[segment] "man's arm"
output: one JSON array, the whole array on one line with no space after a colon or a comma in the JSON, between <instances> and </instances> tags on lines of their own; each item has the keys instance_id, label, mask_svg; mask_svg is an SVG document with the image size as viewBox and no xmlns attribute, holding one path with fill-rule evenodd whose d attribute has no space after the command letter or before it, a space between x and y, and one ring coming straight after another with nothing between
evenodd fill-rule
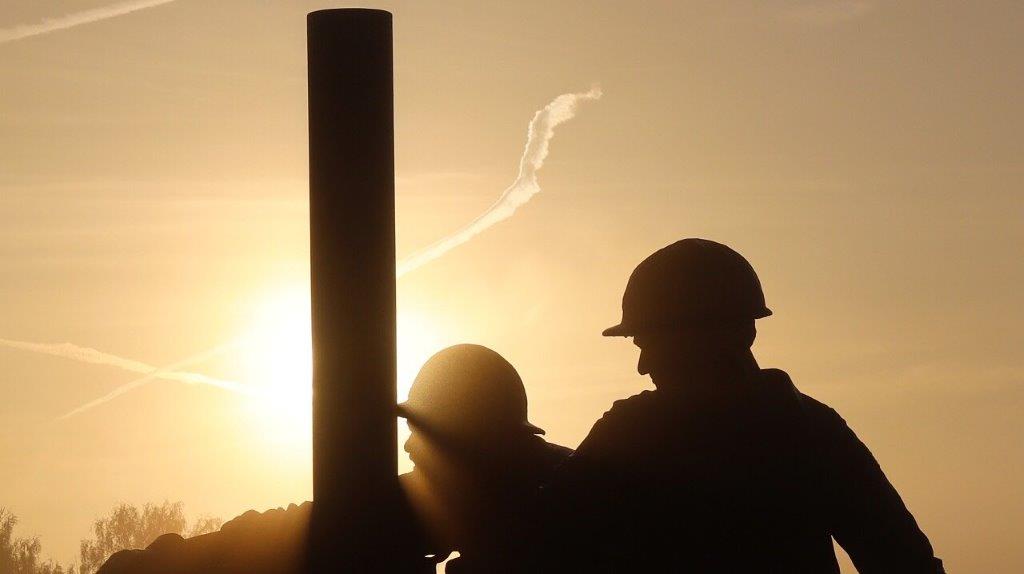
<instances>
[{"instance_id":1,"label":"man's arm","mask_svg":"<svg viewBox=\"0 0 1024 574\"><path fill-rule=\"evenodd\" d=\"M930 543L869 450L835 411L809 398L808 404L813 423L812 428L821 440L821 459L824 464L824 506L831 534L849 555L861 574L889 573L893 572L934 574L944 572L941 561L935 557Z\"/></svg>"},{"instance_id":2,"label":"man's arm","mask_svg":"<svg viewBox=\"0 0 1024 574\"><path fill-rule=\"evenodd\" d=\"M631 427L622 420L635 414L635 405L643 399L634 398L619 401L595 423L588 435L572 454L557 468L550 482L541 489L541 516L531 572L541 573L629 571L622 568L631 546L622 537L623 526L630 523L619 506L624 500L622 482L617 471L630 440L626 431Z\"/></svg>"}]
</instances>

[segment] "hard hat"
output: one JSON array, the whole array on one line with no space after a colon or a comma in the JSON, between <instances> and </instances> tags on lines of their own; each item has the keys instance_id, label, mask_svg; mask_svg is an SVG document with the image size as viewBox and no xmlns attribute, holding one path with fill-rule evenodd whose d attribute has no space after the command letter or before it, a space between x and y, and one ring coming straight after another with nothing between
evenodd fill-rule
<instances>
[{"instance_id":1,"label":"hard hat","mask_svg":"<svg viewBox=\"0 0 1024 574\"><path fill-rule=\"evenodd\" d=\"M418 373L411 387L408 400L398 406L399 416L434 427L462 432L524 431L529 434L544 434L543 430L527 421L527 398L523 382L514 367L498 353L484 346L469 344L460 344L443 349L427 360Z\"/></svg>"},{"instance_id":2,"label":"hard hat","mask_svg":"<svg viewBox=\"0 0 1024 574\"><path fill-rule=\"evenodd\" d=\"M689 325L720 325L762 318L773 314L767 307L759 279L749 262L738 253L726 246L706 239L691 238L678 241L655 252L638 265L630 277L623 296L621 323L603 331L603 336L631 336L647 331Z\"/></svg>"}]
</instances>

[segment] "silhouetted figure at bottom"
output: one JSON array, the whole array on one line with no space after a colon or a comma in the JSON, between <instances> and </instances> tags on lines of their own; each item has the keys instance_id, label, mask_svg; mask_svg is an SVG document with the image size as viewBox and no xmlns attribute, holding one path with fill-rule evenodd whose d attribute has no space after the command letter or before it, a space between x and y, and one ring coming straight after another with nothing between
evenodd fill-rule
<instances>
[{"instance_id":1,"label":"silhouetted figure at bottom","mask_svg":"<svg viewBox=\"0 0 1024 574\"><path fill-rule=\"evenodd\" d=\"M571 454L571 450L542 440L543 431L527 422L527 397L521 378L511 364L494 351L478 345L457 345L438 352L425 363L411 387L409 400L398 407L399 415L408 419L411 435L404 446L416 468L398 478L408 502L394 523L392 554L400 557L404 573L433 573L436 565L455 550L461 554L445 566L450 574L518 572L529 553L524 545L536 523L538 485L550 479L556 467ZM242 574L279 574L301 572L312 502L261 513L250 511L225 524L220 531L189 539L170 534L159 537L148 549L118 552L100 569L99 574Z\"/></svg>"},{"instance_id":2,"label":"silhouetted figure at bottom","mask_svg":"<svg viewBox=\"0 0 1024 574\"><path fill-rule=\"evenodd\" d=\"M555 470L573 451L547 442L537 435L545 432L527 421L527 395L517 371L503 358L487 348L473 345L458 345L435 354L420 371L410 391L409 400L398 408L407 419L412 434L404 446L415 466L415 471L404 476L403 484L415 512L430 529L430 550L442 557L457 549L462 557L447 563L448 573L495 573L520 571L529 552L526 546L536 525L538 486L550 480Z\"/></svg>"},{"instance_id":3,"label":"silhouetted figure at bottom","mask_svg":"<svg viewBox=\"0 0 1024 574\"><path fill-rule=\"evenodd\" d=\"M638 373L651 376L656 388L617 402L594 427L546 491L553 513L535 571L566 572L712 572L839 573L832 537L845 549L861 573L934 573L943 571L928 541L871 454L834 410L798 391L784 371L759 368L750 350L756 334L754 320L770 315L756 273L742 256L720 243L689 238L661 249L643 261L630 277L624 296L622 323L604 331L605 336L631 336L640 350Z\"/></svg>"}]
</instances>

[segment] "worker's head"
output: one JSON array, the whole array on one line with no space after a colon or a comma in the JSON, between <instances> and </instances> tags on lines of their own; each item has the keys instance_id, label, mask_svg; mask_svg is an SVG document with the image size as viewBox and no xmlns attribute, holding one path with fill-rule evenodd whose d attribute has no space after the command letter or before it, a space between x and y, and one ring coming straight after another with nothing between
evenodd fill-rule
<instances>
[{"instance_id":1,"label":"worker's head","mask_svg":"<svg viewBox=\"0 0 1024 574\"><path fill-rule=\"evenodd\" d=\"M629 279L622 301L623 314L621 323L604 331L604 336L631 336L641 351L638 367L639 374L650 375L657 386L694 370L704 370L739 357L747 357L756 334L754 320L768 316L772 313L766 306L759 279L750 264L740 255L724 245L704 239L684 239L659 250L640 263Z\"/></svg>"},{"instance_id":2,"label":"worker's head","mask_svg":"<svg viewBox=\"0 0 1024 574\"><path fill-rule=\"evenodd\" d=\"M655 331L643 331L633 335L633 341L640 351L637 367L638 374L649 375L656 386L671 385L689 374L712 371L739 361L747 360L756 332L754 320L732 324L697 326L682 326Z\"/></svg>"},{"instance_id":3,"label":"worker's head","mask_svg":"<svg viewBox=\"0 0 1024 574\"><path fill-rule=\"evenodd\" d=\"M500 445L545 432L527 421L527 398L522 380L512 365L496 352L483 346L464 344L449 347L432 356L421 368L411 387L408 400L399 406L399 415L407 419L412 434L404 446L414 463L420 466L428 455L472 457L495 451Z\"/></svg>"}]
</instances>

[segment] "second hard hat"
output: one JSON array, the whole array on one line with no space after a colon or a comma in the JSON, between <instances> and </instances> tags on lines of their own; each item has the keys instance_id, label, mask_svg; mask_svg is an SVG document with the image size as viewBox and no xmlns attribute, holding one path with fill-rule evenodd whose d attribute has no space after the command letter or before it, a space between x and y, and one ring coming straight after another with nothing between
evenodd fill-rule
<instances>
[{"instance_id":1,"label":"second hard hat","mask_svg":"<svg viewBox=\"0 0 1024 574\"><path fill-rule=\"evenodd\" d=\"M498 353L486 347L472 344L460 344L443 349L426 361L415 378L407 401L399 405L399 415L413 423L462 432L483 432L498 431L525 432L529 434L544 434L543 430L527 421L527 397L523 382L515 368Z\"/></svg>"},{"instance_id":2,"label":"second hard hat","mask_svg":"<svg viewBox=\"0 0 1024 574\"><path fill-rule=\"evenodd\" d=\"M766 306L761 284L752 266L737 252L722 244L704 239L690 238L678 241L655 252L638 265L630 277L623 297L621 323L603 331L604 336L632 336L647 331L684 326L701 326L731 324L766 317L773 313Z\"/></svg>"}]
</instances>

